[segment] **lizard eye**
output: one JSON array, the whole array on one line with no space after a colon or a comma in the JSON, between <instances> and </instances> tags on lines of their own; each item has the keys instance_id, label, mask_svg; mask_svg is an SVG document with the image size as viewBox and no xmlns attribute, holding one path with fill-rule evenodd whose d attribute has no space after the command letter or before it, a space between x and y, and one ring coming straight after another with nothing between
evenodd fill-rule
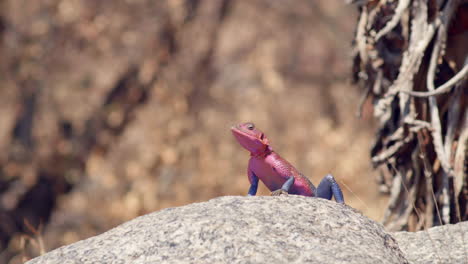
<instances>
[{"instance_id":1,"label":"lizard eye","mask_svg":"<svg viewBox=\"0 0 468 264\"><path fill-rule=\"evenodd\" d=\"M252 130L255 128L255 127L253 123L247 123L246 125L247 129Z\"/></svg>"}]
</instances>

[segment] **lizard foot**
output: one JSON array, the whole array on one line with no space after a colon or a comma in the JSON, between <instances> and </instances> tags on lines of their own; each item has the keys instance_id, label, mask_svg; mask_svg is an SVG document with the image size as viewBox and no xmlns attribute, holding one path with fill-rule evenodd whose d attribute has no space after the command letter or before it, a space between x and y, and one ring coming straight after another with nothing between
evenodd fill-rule
<instances>
[{"instance_id":1,"label":"lizard foot","mask_svg":"<svg viewBox=\"0 0 468 264\"><path fill-rule=\"evenodd\" d=\"M278 190L271 192L271 196L277 196L284 195L288 195L288 192L282 189L278 189Z\"/></svg>"}]
</instances>

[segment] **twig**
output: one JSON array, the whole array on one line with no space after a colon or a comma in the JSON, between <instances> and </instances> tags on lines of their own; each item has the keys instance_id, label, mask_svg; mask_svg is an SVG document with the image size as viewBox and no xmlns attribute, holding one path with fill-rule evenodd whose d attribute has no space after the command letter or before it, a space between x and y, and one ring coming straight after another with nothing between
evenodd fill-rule
<instances>
[{"instance_id":1,"label":"twig","mask_svg":"<svg viewBox=\"0 0 468 264\"><path fill-rule=\"evenodd\" d=\"M454 95L450 98L449 105L451 106L448 111L447 125L445 138L444 142L445 152L448 158L452 158L452 148L453 140L455 135L456 129L460 115L460 98L462 91L461 87L457 86Z\"/></svg>"},{"instance_id":2,"label":"twig","mask_svg":"<svg viewBox=\"0 0 468 264\"><path fill-rule=\"evenodd\" d=\"M385 161L389 158L393 156L400 150L402 146L403 146L408 142L406 142L402 140L400 141L398 141L394 144L385 150L383 151L378 155L371 158L372 162L372 163L377 164L381 163Z\"/></svg>"},{"instance_id":3,"label":"twig","mask_svg":"<svg viewBox=\"0 0 468 264\"><path fill-rule=\"evenodd\" d=\"M371 211L368 205L357 195L343 182L345 181L339 180L340 184L341 185L343 186L355 197L366 207L367 211Z\"/></svg>"},{"instance_id":4,"label":"twig","mask_svg":"<svg viewBox=\"0 0 468 264\"><path fill-rule=\"evenodd\" d=\"M39 254L42 255L46 253L46 251L43 240L42 235L42 231L43 227L41 222L38 227L39 228L35 228L27 219L24 219L23 221L27 229L34 235L33 237L29 236L26 236L26 239L36 245L39 251Z\"/></svg>"},{"instance_id":5,"label":"twig","mask_svg":"<svg viewBox=\"0 0 468 264\"><path fill-rule=\"evenodd\" d=\"M454 76L451 79L432 91L424 92L405 90L400 90L400 92L406 93L412 96L417 97L427 97L442 94L448 92L452 87L454 85L461 81L468 76L468 57L465 61L465 64L463 68Z\"/></svg>"},{"instance_id":6,"label":"twig","mask_svg":"<svg viewBox=\"0 0 468 264\"><path fill-rule=\"evenodd\" d=\"M435 243L434 241L429 234L428 229L426 223L424 224L424 228L428 237L431 242L434 249L435 251L436 249ZM423 219L421 217L421 215L414 202L414 198L413 200L410 200L412 207L414 210L419 219ZM402 181L403 186L409 196L410 193L403 179ZM438 251L437 253L436 253L436 254L439 260L439 263L442 263L441 258ZM399 174L394 165L392 163L392 168L394 169L397 174ZM417 183L416 184L417 186Z\"/></svg>"},{"instance_id":7,"label":"twig","mask_svg":"<svg viewBox=\"0 0 468 264\"><path fill-rule=\"evenodd\" d=\"M458 200L458 196L460 195L463 185L466 180L467 175L464 171L465 161L463 160L467 159L468 132L468 112L465 112L464 123L462 128L462 132L459 138L458 146L455 155L455 171L454 173L455 179L453 183L454 184L455 202L457 213L458 221L462 222L460 206ZM460 232L464 249L466 245L465 240L464 232ZM468 257L467 250L464 250L465 254L465 262L468 263ZM460 186L457 189L457 183Z\"/></svg>"},{"instance_id":8,"label":"twig","mask_svg":"<svg viewBox=\"0 0 468 264\"><path fill-rule=\"evenodd\" d=\"M390 32L398 23L401 19L402 16L404 12L408 7L411 1L409 0L400 0L399 2L398 0L398 5L395 11L395 13L391 20L387 22L383 29L378 32L375 37L375 41L377 41L383 36Z\"/></svg>"},{"instance_id":9,"label":"twig","mask_svg":"<svg viewBox=\"0 0 468 264\"><path fill-rule=\"evenodd\" d=\"M390 196L387 207L389 209L385 211L383 221L382 221L384 225L387 225L392 215L392 211L395 209L396 205L400 204L402 203L398 203L402 194L401 190L402 186L401 181L402 181L401 177L399 173L397 173L393 179L393 181L391 187L391 189Z\"/></svg>"},{"instance_id":10,"label":"twig","mask_svg":"<svg viewBox=\"0 0 468 264\"><path fill-rule=\"evenodd\" d=\"M426 181L425 186L426 184L425 200L426 198L426 207L425 211L426 219L426 223L430 226L434 226L433 212L434 214L434 204L436 201L432 198L430 194L433 187L432 174L428 170L426 163L429 163L425 159L425 153L422 146L423 142L422 138L421 133L417 133L417 136L419 152L418 158L422 160L423 168L420 167L420 162L415 159L413 165L416 170L422 170Z\"/></svg>"},{"instance_id":11,"label":"twig","mask_svg":"<svg viewBox=\"0 0 468 264\"><path fill-rule=\"evenodd\" d=\"M359 101L358 108L358 110L356 114L357 117L360 118L362 117L363 106L368 97L370 93L370 86L371 85L367 84L365 90L365 91L362 95Z\"/></svg>"},{"instance_id":12,"label":"twig","mask_svg":"<svg viewBox=\"0 0 468 264\"><path fill-rule=\"evenodd\" d=\"M429 132L431 129L431 124L425 121L412 118L405 118L404 123L410 126L409 130L412 132L416 132L422 129L427 129Z\"/></svg>"},{"instance_id":13,"label":"twig","mask_svg":"<svg viewBox=\"0 0 468 264\"><path fill-rule=\"evenodd\" d=\"M367 22L367 9L364 5L357 27L356 37L356 41L359 53L361 59L361 63L360 72L362 71L362 65L366 65L368 58L366 48L366 44L365 29Z\"/></svg>"},{"instance_id":14,"label":"twig","mask_svg":"<svg viewBox=\"0 0 468 264\"><path fill-rule=\"evenodd\" d=\"M420 97L426 97L440 94L449 91L452 86L456 84L460 81L464 79L468 74L468 57L465 58L464 67L454 76L448 81L441 86L436 89L434 87L434 77L436 68L436 64L438 57L440 53L441 44L444 43L447 37L447 30L453 14L457 4L457 0L449 0L446 4L441 17L436 19L434 22L435 27L438 28L438 34L436 42L434 47L428 72L427 84L429 92L421 92L406 90L401 90L402 92L407 93L413 96ZM436 58L433 56L436 55Z\"/></svg>"},{"instance_id":15,"label":"twig","mask_svg":"<svg viewBox=\"0 0 468 264\"><path fill-rule=\"evenodd\" d=\"M442 188L443 204L442 208L443 218L445 223L450 223L450 198L448 192L448 178L451 173L452 169L447 156L444 149L443 145L442 136L442 130L439 116L439 112L436 100L434 97L429 97L429 105L431 120L431 124L433 128L432 133L434 149L440 162L443 169L442 175L443 179L442 181L443 189ZM430 78L428 76L428 89L432 90L431 85L430 87L429 82ZM429 69L429 73L433 62L431 57L431 59L431 63ZM437 53L433 53L434 56Z\"/></svg>"},{"instance_id":16,"label":"twig","mask_svg":"<svg viewBox=\"0 0 468 264\"><path fill-rule=\"evenodd\" d=\"M432 97L429 97L429 106L431 118L431 124L433 128L432 135L434 140L434 144L435 150L443 168L446 173L450 173L451 167L447 156L443 147L442 132L440 120L439 116L439 112L436 99ZM441 50L441 45L445 42L446 36L446 32L444 24L439 27L437 37L432 53L429 67L427 76L427 80L426 84L429 91L434 91L434 79L435 73L437 66L437 61L439 57ZM449 6L453 5L453 1L448 2L444 12L448 12Z\"/></svg>"},{"instance_id":17,"label":"twig","mask_svg":"<svg viewBox=\"0 0 468 264\"><path fill-rule=\"evenodd\" d=\"M413 206L407 206L407 208L405 211L404 217L401 219L406 219L403 223L407 223L410 221L406 220L409 219L412 210L414 209L417 215L419 221L423 221L424 223L424 218L422 218L417 209L415 205L419 183L420 181L420 177L417 177L412 169L407 169L404 173L400 173L406 177L402 179L402 183L407 193L407 202ZM408 183L412 182L410 189L406 184L407 181ZM411 175L414 179L413 182L411 179ZM395 169L396 169L394 165L393 167Z\"/></svg>"},{"instance_id":18,"label":"twig","mask_svg":"<svg viewBox=\"0 0 468 264\"><path fill-rule=\"evenodd\" d=\"M443 197L443 203L442 212L445 223L450 223L450 207L449 184L448 178L453 174L453 170L443 144L442 135L442 130L436 98L432 97L428 97L431 119L431 124L433 128L432 132L434 148L438 158L440 160L443 170L443 179L442 183L443 187L442 191ZM444 14L441 20L440 26L438 28L438 32L435 44L432 52L427 78L427 88L430 92L435 90L434 84L435 72L437 67L437 63L441 50L441 46L445 43L447 35L447 26L455 4L455 1L449 0L444 10Z\"/></svg>"},{"instance_id":19,"label":"twig","mask_svg":"<svg viewBox=\"0 0 468 264\"><path fill-rule=\"evenodd\" d=\"M398 94L401 120L403 120L406 115L410 114L415 110L411 108L410 102L410 98L407 94L399 93L400 90L407 90L414 85L414 77L418 70L427 47L433 38L436 29L440 23L439 19L434 20L431 24L427 24L427 11L428 9L426 1L420 0L416 0L412 2L413 4L413 10L414 14L411 25L411 37L409 43L409 48L405 51L401 65L399 69L399 75L387 92L386 96L393 97ZM387 111L391 111L390 103L387 98L384 100L380 100L378 104L385 104Z\"/></svg>"},{"instance_id":20,"label":"twig","mask_svg":"<svg viewBox=\"0 0 468 264\"><path fill-rule=\"evenodd\" d=\"M436 197L434 192L433 185L433 181L432 177L434 174L432 170L430 170L431 167L422 148L423 140L420 134L418 134L419 148L420 146L421 159L423 163L424 169L424 173L425 175L428 192L432 197L436 210L440 226L441 225L443 224Z\"/></svg>"},{"instance_id":21,"label":"twig","mask_svg":"<svg viewBox=\"0 0 468 264\"><path fill-rule=\"evenodd\" d=\"M466 181L467 174L466 173L465 167L468 162L465 160L468 159L468 112L467 110L465 110L463 123L458 141L457 148L455 152L454 167L455 182L456 186L455 192L456 196L460 195L462 191L463 186Z\"/></svg>"}]
</instances>

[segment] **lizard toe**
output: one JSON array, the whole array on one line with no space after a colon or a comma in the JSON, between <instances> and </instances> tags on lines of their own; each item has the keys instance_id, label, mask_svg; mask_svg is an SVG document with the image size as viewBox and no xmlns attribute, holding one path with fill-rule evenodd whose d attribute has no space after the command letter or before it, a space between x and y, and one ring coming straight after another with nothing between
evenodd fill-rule
<instances>
[{"instance_id":1,"label":"lizard toe","mask_svg":"<svg viewBox=\"0 0 468 264\"><path fill-rule=\"evenodd\" d=\"M278 190L271 192L271 196L277 196L284 195L288 195L288 192L282 189L278 189Z\"/></svg>"}]
</instances>

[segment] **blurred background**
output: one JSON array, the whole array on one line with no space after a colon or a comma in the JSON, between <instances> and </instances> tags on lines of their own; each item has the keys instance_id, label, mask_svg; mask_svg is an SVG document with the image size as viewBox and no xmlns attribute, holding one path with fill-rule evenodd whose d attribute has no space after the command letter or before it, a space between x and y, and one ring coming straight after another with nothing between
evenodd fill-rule
<instances>
[{"instance_id":1,"label":"blurred background","mask_svg":"<svg viewBox=\"0 0 468 264\"><path fill-rule=\"evenodd\" d=\"M98 1L92 0L3 0L0 6L0 263L16 263L45 251L101 233L123 222L156 210L198 202L225 195L245 195L249 187L246 171L249 154L232 137L230 127L240 122L251 121L267 134L274 149L317 184L325 174L332 173L343 187L347 203L375 220L381 220L387 199L379 195L368 155L374 131L370 108L364 104L363 118L356 118L362 92L351 84L351 43L357 18L355 7L346 5L343 1L276 0L232 1L171 0L167 1L137 0ZM258 195L269 195L262 184Z\"/></svg>"}]
</instances>

